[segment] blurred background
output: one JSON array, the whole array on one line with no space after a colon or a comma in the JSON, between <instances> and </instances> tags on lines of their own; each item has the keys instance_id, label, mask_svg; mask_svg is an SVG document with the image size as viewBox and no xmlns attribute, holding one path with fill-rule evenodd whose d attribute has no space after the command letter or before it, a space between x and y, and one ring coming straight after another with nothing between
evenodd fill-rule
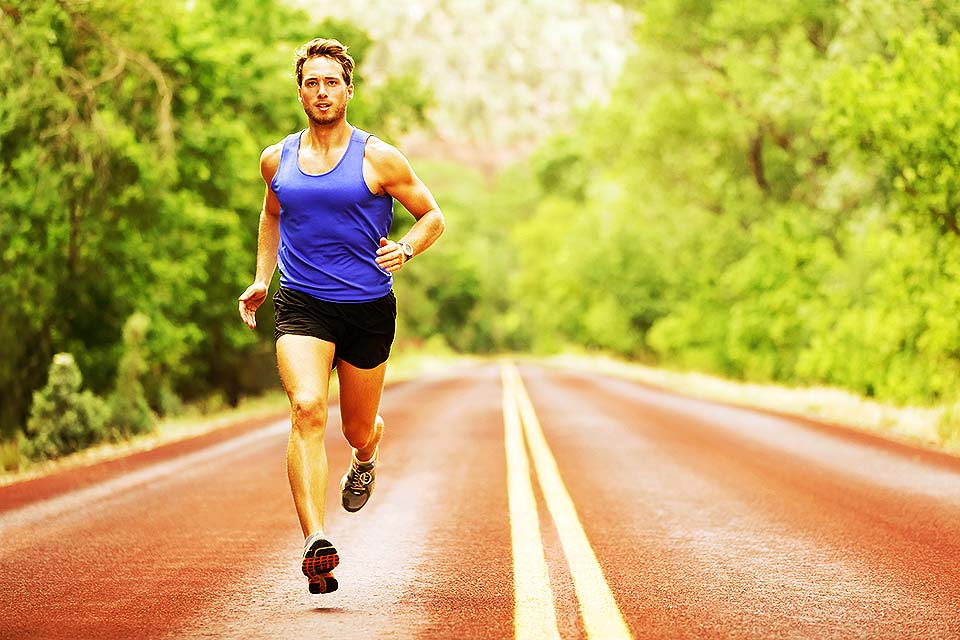
<instances>
[{"instance_id":1,"label":"blurred background","mask_svg":"<svg viewBox=\"0 0 960 640\"><path fill-rule=\"evenodd\" d=\"M597 352L645 364L753 382L835 387L878 401L921 407L955 407L960 389L960 5L950 0L622 0L374 0L338 3L270 0L139 2L132 0L0 0L0 438L4 468L144 432L189 406L222 407L279 387L273 356L272 306L263 306L255 334L239 322L236 299L253 278L258 215L264 191L257 160L262 149L305 125L292 74L294 48L317 35L347 43L359 66L348 120L400 147L435 194L448 222L439 244L403 270L395 282L401 310L396 351L441 354ZM943 442L958 439L956 411L939 428ZM398 210L394 234L402 234L413 218Z\"/></svg>"}]
</instances>

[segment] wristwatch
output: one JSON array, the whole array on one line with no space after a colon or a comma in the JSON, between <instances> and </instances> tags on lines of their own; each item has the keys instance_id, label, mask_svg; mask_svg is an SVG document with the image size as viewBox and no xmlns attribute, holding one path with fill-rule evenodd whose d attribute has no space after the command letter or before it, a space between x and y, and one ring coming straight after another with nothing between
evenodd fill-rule
<instances>
[{"instance_id":1,"label":"wristwatch","mask_svg":"<svg viewBox=\"0 0 960 640\"><path fill-rule=\"evenodd\" d=\"M404 262L408 261L413 258L414 254L414 250L413 246L409 243L405 242L399 242L398 244L403 252L404 258Z\"/></svg>"}]
</instances>

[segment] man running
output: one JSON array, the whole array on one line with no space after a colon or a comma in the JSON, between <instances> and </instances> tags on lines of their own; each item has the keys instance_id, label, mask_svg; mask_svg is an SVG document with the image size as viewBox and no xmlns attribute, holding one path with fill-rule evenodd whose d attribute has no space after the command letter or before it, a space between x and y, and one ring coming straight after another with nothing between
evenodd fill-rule
<instances>
[{"instance_id":1,"label":"man running","mask_svg":"<svg viewBox=\"0 0 960 640\"><path fill-rule=\"evenodd\" d=\"M387 359L395 335L396 300L392 291L392 274L434 243L444 229L444 218L433 196L398 149L347 123L346 108L355 91L352 82L354 62L344 45L335 40L317 38L297 49L295 65L299 99L308 118L308 127L263 150L259 168L267 187L259 222L256 279L239 298L239 315L251 329L256 327L255 312L264 301L278 261L281 287L275 295L277 360L280 377L291 404L292 423L287 452L287 470L293 498L305 539L302 566L311 593L329 593L339 586L332 573L340 558L324 531L325 494L328 476L324 437L328 412L328 385L332 367L338 367L342 432L353 449L352 463L340 482L342 506L351 513L363 508L373 491L380 443L385 427L379 412ZM399 243L387 239L395 198L417 219Z\"/></svg>"}]
</instances>

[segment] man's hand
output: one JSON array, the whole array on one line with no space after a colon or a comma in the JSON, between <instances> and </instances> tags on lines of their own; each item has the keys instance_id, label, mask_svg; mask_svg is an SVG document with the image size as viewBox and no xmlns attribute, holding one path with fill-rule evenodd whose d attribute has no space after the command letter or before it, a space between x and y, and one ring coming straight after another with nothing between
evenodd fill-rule
<instances>
[{"instance_id":1,"label":"man's hand","mask_svg":"<svg viewBox=\"0 0 960 640\"><path fill-rule=\"evenodd\" d=\"M398 270L403 266L405 259L402 249L397 243L384 238L380 238L380 247L377 251L377 257L376 261L379 267L387 272L392 273Z\"/></svg>"},{"instance_id":2,"label":"man's hand","mask_svg":"<svg viewBox=\"0 0 960 640\"><path fill-rule=\"evenodd\" d=\"M256 329L256 319L255 314L260 305L265 301L268 291L268 287L261 282L255 282L248 287L239 299L239 311L241 319L252 329Z\"/></svg>"}]
</instances>

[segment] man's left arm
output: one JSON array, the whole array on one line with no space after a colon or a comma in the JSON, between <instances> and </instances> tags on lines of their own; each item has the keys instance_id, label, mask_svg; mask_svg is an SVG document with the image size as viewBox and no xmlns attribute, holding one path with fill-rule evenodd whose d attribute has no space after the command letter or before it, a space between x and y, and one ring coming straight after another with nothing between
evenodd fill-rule
<instances>
[{"instance_id":1,"label":"man's left arm","mask_svg":"<svg viewBox=\"0 0 960 640\"><path fill-rule=\"evenodd\" d=\"M380 242L380 247L377 252L377 262L380 267L391 273L401 268L407 259L399 243L407 243L413 247L413 255L420 254L432 245L443 232L445 225L444 217L431 192L415 173L407 160L397 149L386 143L372 139L368 145L368 155L374 166L379 184L385 193L390 195L402 204L415 218L415 222L397 243L384 238Z\"/></svg>"}]
</instances>

